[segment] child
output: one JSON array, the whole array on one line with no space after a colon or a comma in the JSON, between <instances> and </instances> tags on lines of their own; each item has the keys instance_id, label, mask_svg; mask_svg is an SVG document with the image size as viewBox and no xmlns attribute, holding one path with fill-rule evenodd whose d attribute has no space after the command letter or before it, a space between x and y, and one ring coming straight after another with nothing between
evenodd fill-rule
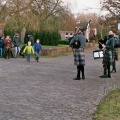
<instances>
[{"instance_id":1,"label":"child","mask_svg":"<svg viewBox=\"0 0 120 120\"><path fill-rule=\"evenodd\" d=\"M40 41L41 40L37 39L35 44L34 45L35 57L36 62L39 62L40 55L40 51L44 52L43 51L42 46L41 47Z\"/></svg>"},{"instance_id":2,"label":"child","mask_svg":"<svg viewBox=\"0 0 120 120\"><path fill-rule=\"evenodd\" d=\"M26 53L26 59L29 64L30 62L31 53L32 54L34 54L34 51L32 46L31 45L31 41L28 41L28 44L25 48L23 52L24 53Z\"/></svg>"},{"instance_id":3,"label":"child","mask_svg":"<svg viewBox=\"0 0 120 120\"><path fill-rule=\"evenodd\" d=\"M10 36L6 36L4 43L5 45L5 59L9 58L7 59L11 58L10 57L12 44Z\"/></svg>"}]
</instances>

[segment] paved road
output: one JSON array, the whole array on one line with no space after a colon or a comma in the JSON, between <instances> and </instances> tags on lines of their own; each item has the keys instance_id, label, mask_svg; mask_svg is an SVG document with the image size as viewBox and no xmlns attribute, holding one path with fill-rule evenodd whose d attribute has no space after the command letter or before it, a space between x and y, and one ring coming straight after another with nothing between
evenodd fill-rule
<instances>
[{"instance_id":1,"label":"paved road","mask_svg":"<svg viewBox=\"0 0 120 120\"><path fill-rule=\"evenodd\" d=\"M35 63L33 59L30 64L25 62L25 59L9 59L11 60L0 59L0 120L92 120L92 114L95 110L100 101L108 91L110 89L114 89L120 86L120 81L119 77L120 69L120 64L118 61L117 73L112 74L112 78L108 78L104 79L99 78L99 75L102 75L103 69L101 63L102 59L94 60L92 55L92 51L88 51L86 54L86 64L85 68L86 80L74 81L72 78L76 76L76 66L73 65L73 56L67 56L55 58L42 58L39 63Z\"/></svg>"}]
</instances>

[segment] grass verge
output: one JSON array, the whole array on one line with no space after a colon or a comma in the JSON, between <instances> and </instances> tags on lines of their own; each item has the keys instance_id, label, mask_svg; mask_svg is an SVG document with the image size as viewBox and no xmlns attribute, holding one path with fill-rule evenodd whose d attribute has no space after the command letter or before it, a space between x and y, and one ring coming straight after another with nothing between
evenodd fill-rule
<instances>
[{"instance_id":1,"label":"grass verge","mask_svg":"<svg viewBox=\"0 0 120 120\"><path fill-rule=\"evenodd\" d=\"M116 90L115 90L109 93L101 102L98 106L97 110L94 114L93 120L120 120L120 89Z\"/></svg>"}]
</instances>

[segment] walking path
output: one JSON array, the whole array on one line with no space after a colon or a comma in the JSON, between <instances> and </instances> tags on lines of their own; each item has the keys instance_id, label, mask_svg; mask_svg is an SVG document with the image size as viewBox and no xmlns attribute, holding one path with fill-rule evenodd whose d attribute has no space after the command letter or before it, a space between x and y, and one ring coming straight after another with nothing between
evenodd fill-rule
<instances>
[{"instance_id":1,"label":"walking path","mask_svg":"<svg viewBox=\"0 0 120 120\"><path fill-rule=\"evenodd\" d=\"M76 75L76 66L73 65L73 56L67 56L55 58L41 58L39 63L35 63L33 58L31 63L25 63L25 59L9 59L11 60L0 59L0 120L92 120L92 114L95 112L96 108L100 101L106 94L109 90L114 89L120 87L120 62L117 63L117 73L113 73L112 78L108 78L102 79L98 77L103 73L102 63L102 59L94 60L93 57L92 51L86 51L86 59L85 74L86 80L74 81L73 79Z\"/></svg>"}]
</instances>

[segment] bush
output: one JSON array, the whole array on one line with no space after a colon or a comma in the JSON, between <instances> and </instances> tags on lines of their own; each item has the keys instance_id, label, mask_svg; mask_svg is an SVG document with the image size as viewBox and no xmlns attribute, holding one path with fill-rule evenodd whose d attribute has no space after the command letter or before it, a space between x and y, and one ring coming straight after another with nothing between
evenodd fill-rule
<instances>
[{"instance_id":1,"label":"bush","mask_svg":"<svg viewBox=\"0 0 120 120\"><path fill-rule=\"evenodd\" d=\"M12 39L16 33L20 33L18 31L16 32L6 29L4 29L4 34L5 36L9 35L11 38Z\"/></svg>"},{"instance_id":2,"label":"bush","mask_svg":"<svg viewBox=\"0 0 120 120\"><path fill-rule=\"evenodd\" d=\"M60 40L59 39L58 44L69 45L69 40Z\"/></svg>"},{"instance_id":3,"label":"bush","mask_svg":"<svg viewBox=\"0 0 120 120\"><path fill-rule=\"evenodd\" d=\"M36 31L38 32L32 31L26 31L26 33L24 41L25 45L28 41L29 40L28 35L29 34L33 35L34 39L34 43L36 40L36 39L40 39L41 43L41 44L45 45L56 46L58 45L58 40L60 39L60 35L59 32L55 31ZM13 32L15 31L6 30L6 28L4 32L6 37L6 35L9 35L11 36L12 39L15 33Z\"/></svg>"},{"instance_id":4,"label":"bush","mask_svg":"<svg viewBox=\"0 0 120 120\"><path fill-rule=\"evenodd\" d=\"M34 42L37 40L35 39L40 39L40 41L42 45L46 45L57 46L58 45L58 41L60 38L59 32L56 32L52 31L54 32L47 31L43 31L33 32L27 31L26 34L24 42L27 43L28 39L28 35L30 32L33 36L35 40Z\"/></svg>"}]
</instances>

